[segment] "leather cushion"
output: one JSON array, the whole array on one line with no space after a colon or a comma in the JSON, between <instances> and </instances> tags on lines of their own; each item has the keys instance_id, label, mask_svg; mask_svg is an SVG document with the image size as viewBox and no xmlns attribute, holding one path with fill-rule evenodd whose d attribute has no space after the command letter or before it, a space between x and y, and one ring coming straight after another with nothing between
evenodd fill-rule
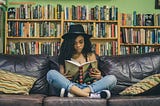
<instances>
[{"instance_id":1,"label":"leather cushion","mask_svg":"<svg viewBox=\"0 0 160 106\"><path fill-rule=\"evenodd\" d=\"M30 76L37 78L37 79L32 88L30 91L30 93L49 94L48 93L48 84L46 79L46 75L49 69L49 61L48 56L40 55L13 55L1 54L0 57L0 69L9 70L7 71L18 73L16 74L20 74Z\"/></svg>"},{"instance_id":2,"label":"leather cushion","mask_svg":"<svg viewBox=\"0 0 160 106\"><path fill-rule=\"evenodd\" d=\"M133 54L127 55L109 56L101 56L99 59L99 68L102 72L104 75L111 74L115 75L118 81L116 86L117 87L113 88L112 93L117 94L123 90L127 87L128 87L138 82L148 76L155 74L160 73L160 52L150 52L152 53L140 54Z\"/></svg>"}]
</instances>

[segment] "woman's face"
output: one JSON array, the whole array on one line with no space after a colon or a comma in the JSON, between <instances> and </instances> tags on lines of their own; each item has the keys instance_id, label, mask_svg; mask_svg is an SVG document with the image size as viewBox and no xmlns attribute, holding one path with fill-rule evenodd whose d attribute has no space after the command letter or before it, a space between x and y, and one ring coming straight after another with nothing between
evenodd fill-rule
<instances>
[{"instance_id":1,"label":"woman's face","mask_svg":"<svg viewBox=\"0 0 160 106\"><path fill-rule=\"evenodd\" d=\"M76 37L74 45L74 47L77 53L81 53L84 47L84 37L80 35L81 36Z\"/></svg>"}]
</instances>

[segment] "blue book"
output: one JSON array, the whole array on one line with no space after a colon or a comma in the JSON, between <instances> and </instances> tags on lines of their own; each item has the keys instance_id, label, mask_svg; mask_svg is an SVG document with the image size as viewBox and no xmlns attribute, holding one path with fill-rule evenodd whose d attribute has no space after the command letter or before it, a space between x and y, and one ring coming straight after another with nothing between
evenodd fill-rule
<instances>
[{"instance_id":1,"label":"blue book","mask_svg":"<svg viewBox=\"0 0 160 106\"><path fill-rule=\"evenodd\" d=\"M158 35L158 44L160 44L160 31L159 29L157 33Z\"/></svg>"},{"instance_id":2,"label":"blue book","mask_svg":"<svg viewBox=\"0 0 160 106\"><path fill-rule=\"evenodd\" d=\"M81 19L84 20L86 20L86 6L82 6L81 10L82 8L81 12L82 10L82 15Z\"/></svg>"},{"instance_id":3,"label":"blue book","mask_svg":"<svg viewBox=\"0 0 160 106\"><path fill-rule=\"evenodd\" d=\"M137 21L135 20L137 20L136 17L136 11L134 11L133 14L133 26L136 26L137 25Z\"/></svg>"},{"instance_id":4,"label":"blue book","mask_svg":"<svg viewBox=\"0 0 160 106\"><path fill-rule=\"evenodd\" d=\"M155 30L152 30L152 44L156 43L155 42L156 37L155 36Z\"/></svg>"},{"instance_id":5,"label":"blue book","mask_svg":"<svg viewBox=\"0 0 160 106\"><path fill-rule=\"evenodd\" d=\"M103 7L100 7L100 20L104 20L104 11Z\"/></svg>"}]
</instances>

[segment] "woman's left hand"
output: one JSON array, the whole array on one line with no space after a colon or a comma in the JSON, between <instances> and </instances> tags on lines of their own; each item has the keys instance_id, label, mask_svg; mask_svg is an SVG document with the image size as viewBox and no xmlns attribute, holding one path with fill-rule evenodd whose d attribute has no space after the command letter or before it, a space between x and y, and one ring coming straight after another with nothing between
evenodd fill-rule
<instances>
[{"instance_id":1,"label":"woman's left hand","mask_svg":"<svg viewBox=\"0 0 160 106\"><path fill-rule=\"evenodd\" d=\"M93 78L95 78L99 80L100 78L101 80L101 72L96 68L92 68L90 71L90 76Z\"/></svg>"}]
</instances>

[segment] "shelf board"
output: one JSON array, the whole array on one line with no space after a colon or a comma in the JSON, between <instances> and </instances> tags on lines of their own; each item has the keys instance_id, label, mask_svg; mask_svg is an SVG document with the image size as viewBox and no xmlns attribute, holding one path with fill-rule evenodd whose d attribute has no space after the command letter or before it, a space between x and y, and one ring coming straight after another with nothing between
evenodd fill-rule
<instances>
[{"instance_id":1,"label":"shelf board","mask_svg":"<svg viewBox=\"0 0 160 106\"><path fill-rule=\"evenodd\" d=\"M119 21L115 20L64 20L64 22L71 22L84 23L82 22L86 23L90 22L94 23L92 22L98 22L96 23L100 22L103 23L101 22L112 23L117 23Z\"/></svg>"},{"instance_id":2,"label":"shelf board","mask_svg":"<svg viewBox=\"0 0 160 106\"><path fill-rule=\"evenodd\" d=\"M35 5L37 3L33 2L9 2L10 5L16 5L27 4L31 4Z\"/></svg>"},{"instance_id":3,"label":"shelf board","mask_svg":"<svg viewBox=\"0 0 160 106\"><path fill-rule=\"evenodd\" d=\"M26 22L43 22L44 21L49 22L53 21L56 22L54 21L59 22L62 20L60 19L7 19L7 21L17 21L21 22L19 21Z\"/></svg>"},{"instance_id":4,"label":"shelf board","mask_svg":"<svg viewBox=\"0 0 160 106\"><path fill-rule=\"evenodd\" d=\"M137 28L149 29L160 28L160 26L119 26L122 28L128 28L139 29Z\"/></svg>"},{"instance_id":5,"label":"shelf board","mask_svg":"<svg viewBox=\"0 0 160 106\"><path fill-rule=\"evenodd\" d=\"M55 39L53 40L57 39L57 40L62 38L60 37L7 37L7 39L11 39L14 40L12 39L17 40L21 40L19 39L28 40L48 40L53 39L51 40Z\"/></svg>"},{"instance_id":6,"label":"shelf board","mask_svg":"<svg viewBox=\"0 0 160 106\"><path fill-rule=\"evenodd\" d=\"M134 43L122 43L119 45L124 46L160 46L160 44L157 43L153 44L146 44Z\"/></svg>"},{"instance_id":7,"label":"shelf board","mask_svg":"<svg viewBox=\"0 0 160 106\"><path fill-rule=\"evenodd\" d=\"M92 37L91 40L117 40L119 38L115 37L107 38L102 38Z\"/></svg>"}]
</instances>

